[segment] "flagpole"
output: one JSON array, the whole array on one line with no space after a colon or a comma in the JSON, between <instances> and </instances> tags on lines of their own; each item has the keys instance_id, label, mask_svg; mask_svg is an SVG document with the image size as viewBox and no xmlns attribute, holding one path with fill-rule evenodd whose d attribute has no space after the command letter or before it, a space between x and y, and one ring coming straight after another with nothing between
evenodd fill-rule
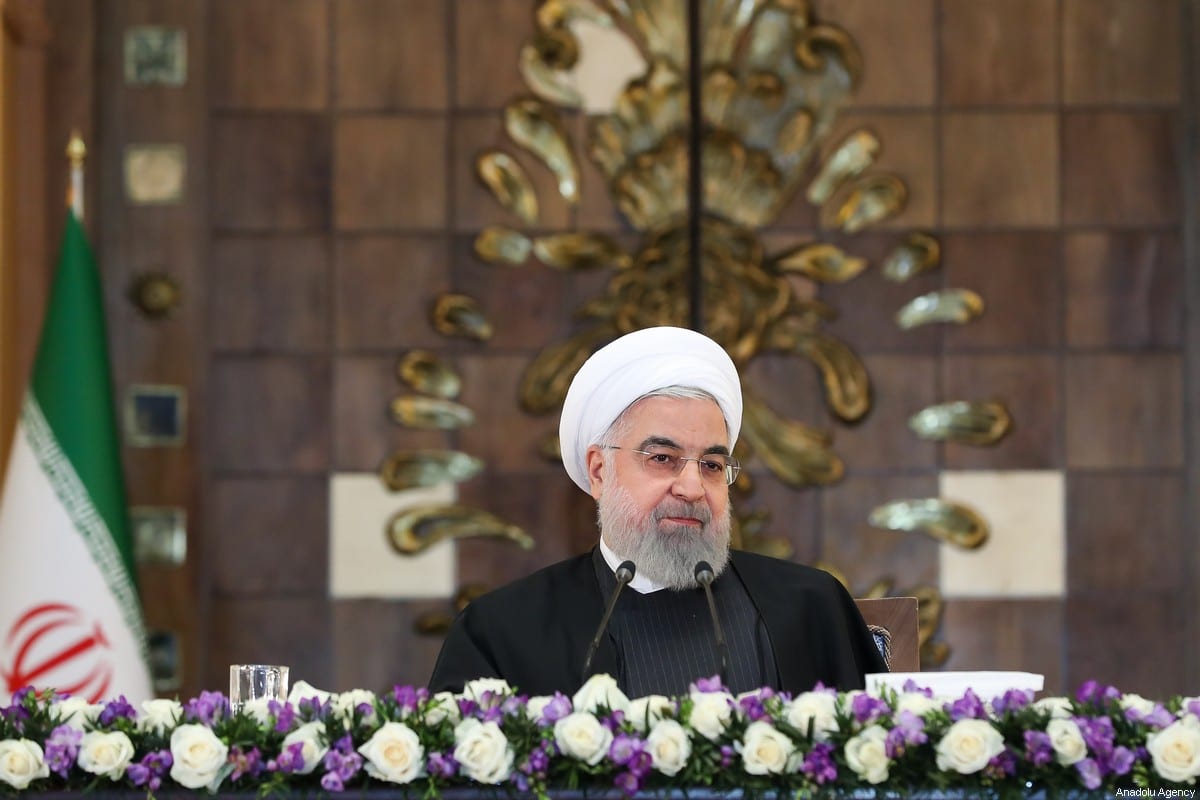
<instances>
[{"instance_id":1,"label":"flagpole","mask_svg":"<svg viewBox=\"0 0 1200 800\"><path fill-rule=\"evenodd\" d=\"M70 179L66 199L67 207L72 210L76 218L82 223L84 216L84 162L86 158L87 148L78 129L72 131L71 137L66 149L66 153L70 166Z\"/></svg>"}]
</instances>

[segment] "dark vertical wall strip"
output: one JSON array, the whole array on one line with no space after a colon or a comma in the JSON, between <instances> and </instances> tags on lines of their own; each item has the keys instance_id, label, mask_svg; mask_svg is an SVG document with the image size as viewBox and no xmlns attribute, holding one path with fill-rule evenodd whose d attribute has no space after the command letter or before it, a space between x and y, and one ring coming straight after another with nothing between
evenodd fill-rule
<instances>
[{"instance_id":1,"label":"dark vertical wall strip","mask_svg":"<svg viewBox=\"0 0 1200 800\"><path fill-rule=\"evenodd\" d=\"M690 298L690 325L695 330L703 330L703 252L702 248L703 180L701 157L703 140L702 75L703 54L702 49L700 0L688 0L688 15L689 67L688 74L690 124L688 134L688 186L689 208L688 220L689 238Z\"/></svg>"}]
</instances>

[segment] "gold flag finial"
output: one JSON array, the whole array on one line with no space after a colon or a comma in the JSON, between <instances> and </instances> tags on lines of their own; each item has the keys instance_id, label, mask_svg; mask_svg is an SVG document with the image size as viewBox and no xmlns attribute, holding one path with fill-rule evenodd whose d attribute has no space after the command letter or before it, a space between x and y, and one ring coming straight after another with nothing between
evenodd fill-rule
<instances>
[{"instance_id":1,"label":"gold flag finial","mask_svg":"<svg viewBox=\"0 0 1200 800\"><path fill-rule=\"evenodd\" d=\"M74 129L66 149L66 153L70 166L70 172L69 183L66 194L66 205L73 211L76 218L81 221L84 215L83 190L83 170L87 149L81 134L78 129Z\"/></svg>"}]
</instances>

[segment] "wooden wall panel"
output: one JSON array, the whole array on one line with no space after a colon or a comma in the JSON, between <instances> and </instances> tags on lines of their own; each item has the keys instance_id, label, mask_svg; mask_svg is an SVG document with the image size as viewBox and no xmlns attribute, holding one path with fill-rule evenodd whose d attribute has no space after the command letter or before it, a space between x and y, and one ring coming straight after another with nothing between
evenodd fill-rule
<instances>
[{"instance_id":1,"label":"wooden wall panel","mask_svg":"<svg viewBox=\"0 0 1200 800\"><path fill-rule=\"evenodd\" d=\"M193 463L139 453L130 462L137 499L177 498L194 511L196 629L188 689L223 687L228 662L256 659L291 663L294 676L337 689L425 680L438 643L410 632L418 614L448 607L445 601L330 601L321 571L328 532L325 484L335 471L372 471L395 448L457 447L487 459L487 473L461 486L462 499L523 525L540 543L529 553L489 540L462 543L458 579L497 585L594 542L594 503L535 451L557 420L523 414L516 399L519 376L539 349L576 329L571 313L606 284L609 272L569 275L530 263L514 269L481 263L471 250L475 234L488 223L523 226L479 186L473 160L484 149L503 147L527 167L543 205L537 231L601 227L637 246L591 166L582 167L584 203L575 211L556 195L552 175L504 137L501 108L523 89L516 67L519 48L532 34L535 0L301 0L198 0L178 5L159 0L105 4L100 35L58 0L46 4L64 42L100 48L97 87L57 102L47 138L95 98L103 120L103 245L122 379L186 380L195 399ZM1173 32L1198 15L1195 0L814 0L815 13L854 36L864 54L864 82L837 129L871 126L884 142L879 168L897 171L912 188L908 210L892 223L853 237L817 231L816 212L799 196L761 236L769 253L818 233L873 265L852 283L819 287L794 283L841 312L827 328L862 354L874 376L878 407L855 428L843 427L826 411L816 370L799 358L762 358L747 370L748 381L777 410L831 431L849 474L838 486L794 492L755 466L756 492L741 505L773 512L768 532L790 541L799 560L827 559L847 572L855 589L891 575L899 588L937 582L937 544L926 537L877 531L865 524L870 508L889 499L935 495L941 470L1061 470L1067 481L1068 594L1063 598L951 601L942 635L954 653L948 667L1034 669L1064 691L1092 676L1145 692L1182 691L1196 673L1196 615L1183 606L1161 613L1168 592L1148 583L1174 545L1190 586L1200 582L1194 485L1200 447L1195 440L1200 355L1195 208L1195 122L1195 57ZM478 424L456 433L403 430L387 418L387 403L401 391L394 360L416 346L432 349L459 369ZM192 188L183 208L130 211L121 204L119 164L124 145L157 137L186 139ZM130 91L120 78L120 36L135 21L179 21L189 28L190 79L184 90ZM994 449L923 443L903 429L907 415L938 399L1006 399L1016 426ZM969 327L896 330L895 311L917 294L958 284L981 291L989 310ZM122 283L157 264L179 270L186 304L168 325L151 326L130 311ZM451 289L475 295L497 328L489 344L442 337L430 327L429 304ZM943 269L901 285L883 280L879 263L912 227L929 230L944 244ZM272 573L223 560L242 534L253 536L253 553L274 553L285 535L300 546ZM1136 655L1152 645L1193 659L1156 673ZM54 88L79 77L86 59L56 67ZM1092 552L1137 549L1118 569ZM567 129L582 142L583 121L564 114ZM1104 597L1104 581L1129 584Z\"/></svg>"}]
</instances>

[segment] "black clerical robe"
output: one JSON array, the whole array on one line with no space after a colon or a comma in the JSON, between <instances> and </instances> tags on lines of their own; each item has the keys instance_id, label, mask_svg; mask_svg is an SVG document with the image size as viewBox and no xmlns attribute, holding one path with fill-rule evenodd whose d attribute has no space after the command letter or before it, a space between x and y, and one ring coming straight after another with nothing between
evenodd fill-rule
<instances>
[{"instance_id":1,"label":"black clerical robe","mask_svg":"<svg viewBox=\"0 0 1200 800\"><path fill-rule=\"evenodd\" d=\"M570 695L583 684L581 672L588 647L604 610L605 601L589 553L554 564L474 600L453 622L428 685L435 691L459 691L466 681L482 677L503 678L524 695L547 695L559 690ZM768 632L781 684L772 688L796 693L809 690L819 682L844 691L864 687L864 673L886 672L886 666L852 598L840 583L826 572L795 563L739 551L731 551L730 569L742 580ZM619 679L621 671L616 643L605 635L588 672L607 673Z\"/></svg>"}]
</instances>

